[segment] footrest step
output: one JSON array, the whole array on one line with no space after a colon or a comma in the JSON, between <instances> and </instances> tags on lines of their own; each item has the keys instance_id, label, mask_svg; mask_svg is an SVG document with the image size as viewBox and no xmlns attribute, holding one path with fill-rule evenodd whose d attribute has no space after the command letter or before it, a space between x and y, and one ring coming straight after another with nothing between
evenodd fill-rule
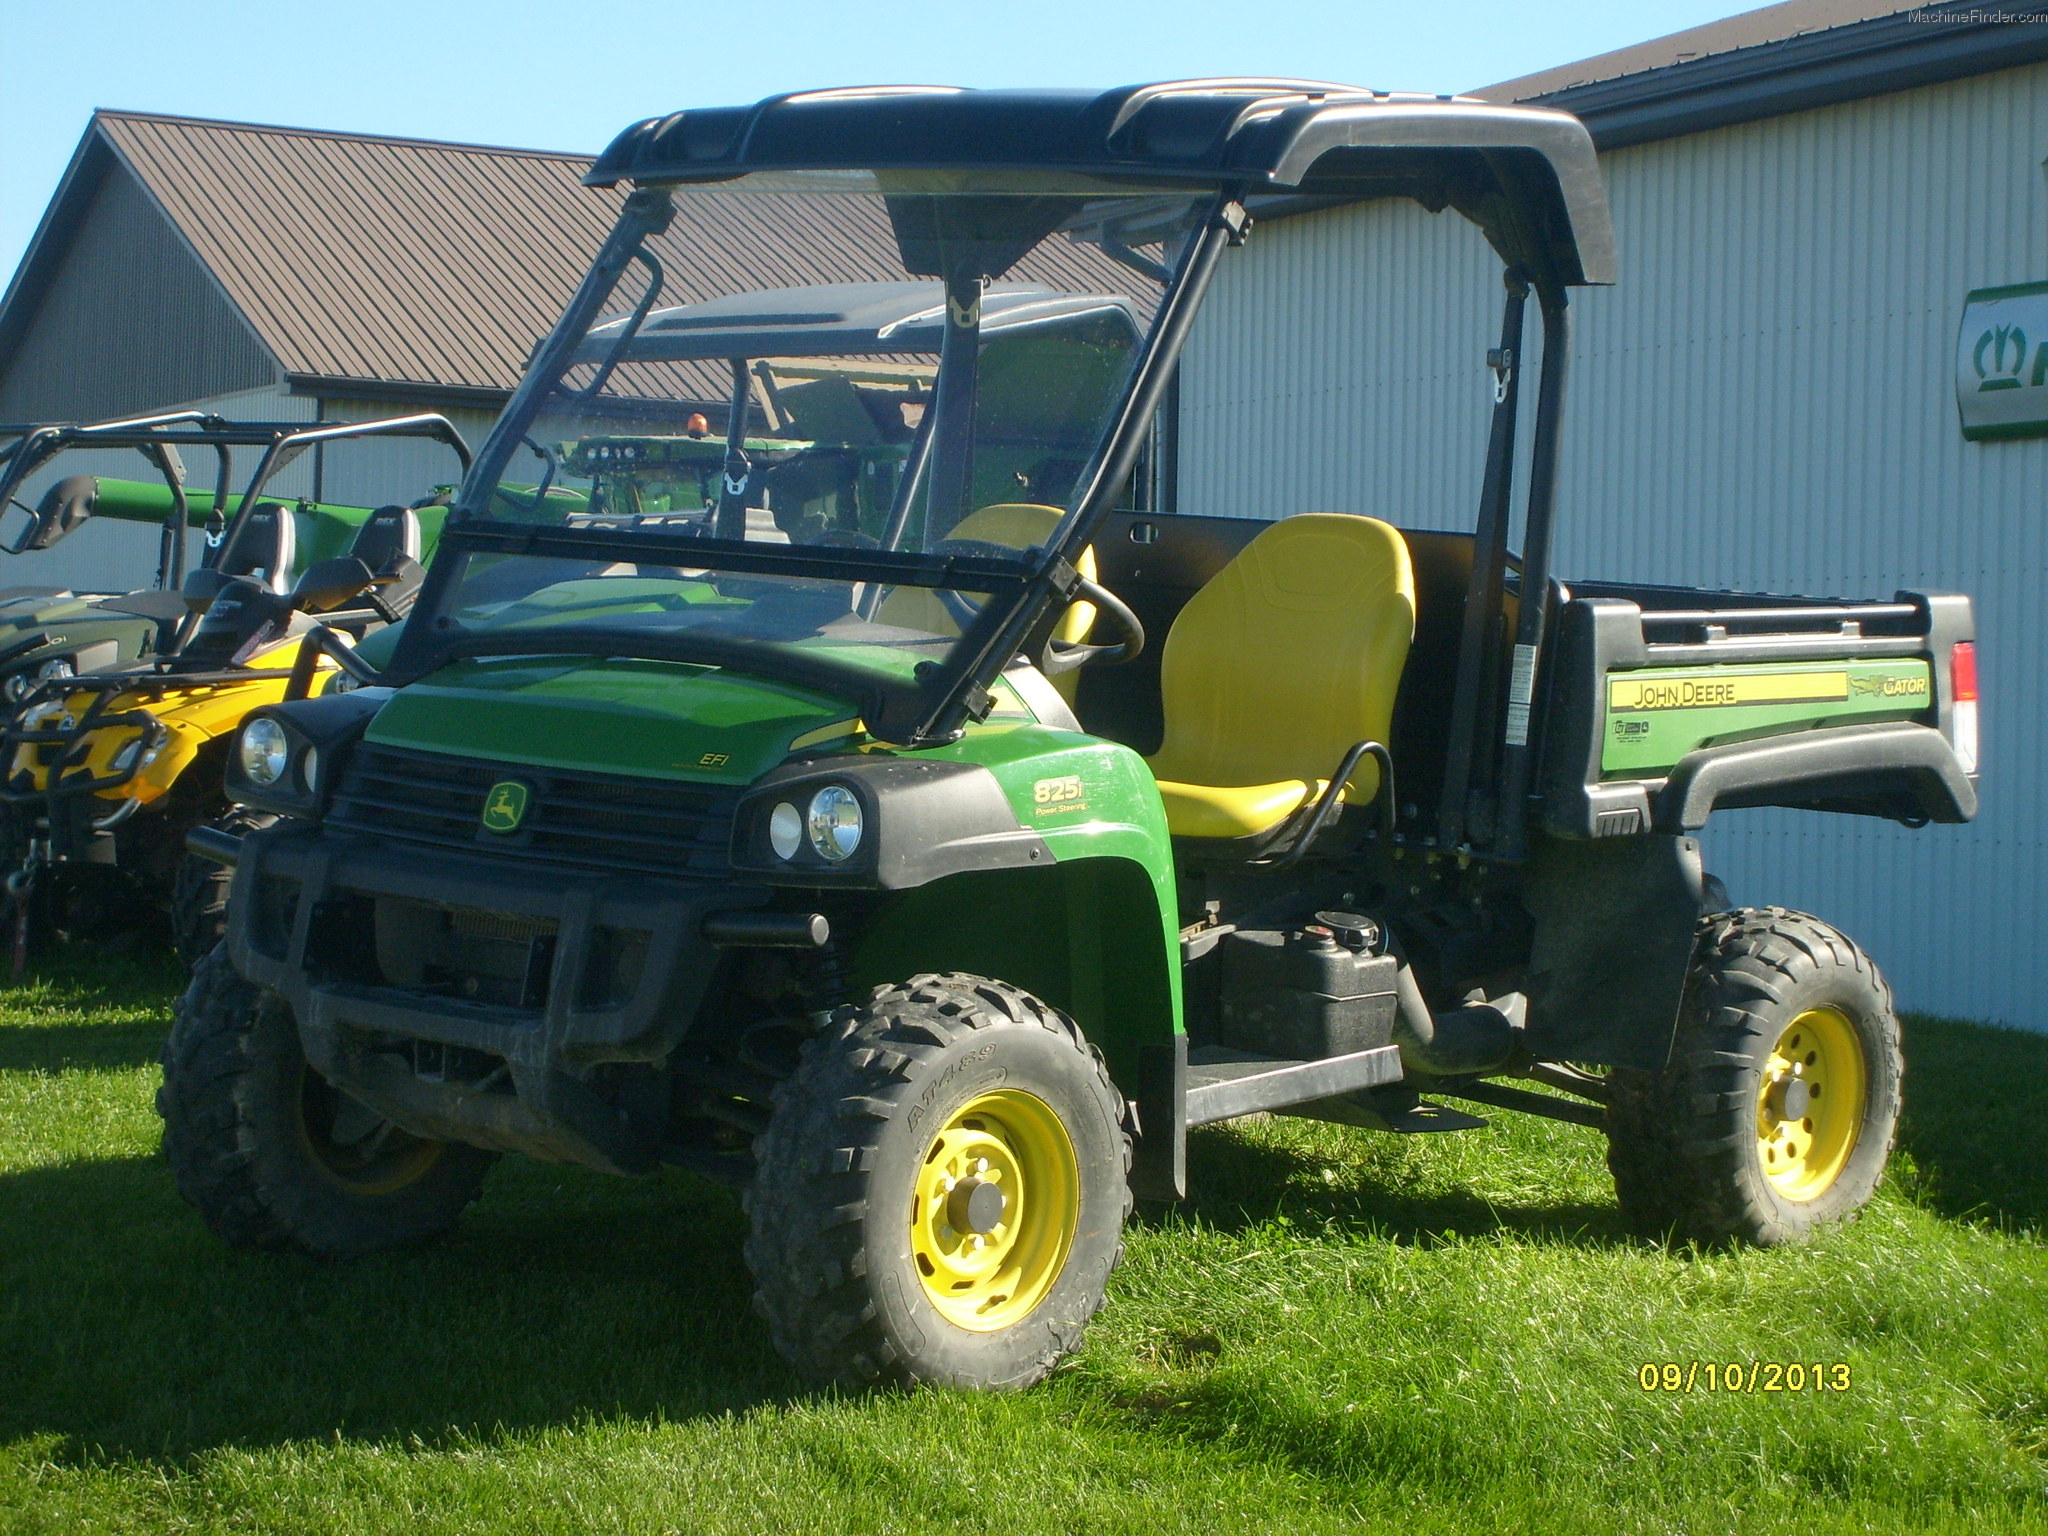
<instances>
[{"instance_id":1,"label":"footrest step","mask_svg":"<svg viewBox=\"0 0 2048 1536\"><path fill-rule=\"evenodd\" d=\"M1403 1074L1398 1047L1390 1045L1347 1055L1302 1061L1278 1059L1219 1047L1204 1047L1189 1052L1185 1123L1193 1127L1399 1081Z\"/></svg>"}]
</instances>

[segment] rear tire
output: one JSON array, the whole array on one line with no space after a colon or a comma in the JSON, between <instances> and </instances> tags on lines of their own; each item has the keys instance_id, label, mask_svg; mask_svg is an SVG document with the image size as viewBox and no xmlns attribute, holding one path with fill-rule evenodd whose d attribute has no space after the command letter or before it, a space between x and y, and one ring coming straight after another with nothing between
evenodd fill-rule
<instances>
[{"instance_id":1,"label":"rear tire","mask_svg":"<svg viewBox=\"0 0 2048 1536\"><path fill-rule=\"evenodd\" d=\"M190 969L216 945L225 933L233 869L186 852L179 863L172 894L170 918L173 941L181 961ZM237 837L272 825L279 819L275 815L237 806L208 825Z\"/></svg>"},{"instance_id":2,"label":"rear tire","mask_svg":"<svg viewBox=\"0 0 2048 1536\"><path fill-rule=\"evenodd\" d=\"M758 1170L746 1198L752 1226L745 1253L756 1282L756 1304L783 1356L812 1379L848 1385L888 1380L995 1389L1028 1387L1078 1346L1121 1253L1121 1227L1130 1210L1128 1142L1121 1103L1101 1058L1069 1018L1013 987L970 975L923 975L838 1011L776 1094L773 1120L755 1145Z\"/></svg>"},{"instance_id":3,"label":"rear tire","mask_svg":"<svg viewBox=\"0 0 2048 1536\"><path fill-rule=\"evenodd\" d=\"M1867 956L1840 932L1808 915L1771 908L1736 910L1704 919L1669 1066L1656 1073L1617 1068L1609 1073L1608 1158L1623 1214L1644 1235L1714 1243L1736 1238L1764 1246L1800 1241L1824 1224L1851 1219L1872 1197L1888 1160L1896 1132L1903 1065L1899 1027L1888 986Z\"/></svg>"},{"instance_id":4,"label":"rear tire","mask_svg":"<svg viewBox=\"0 0 2048 1536\"><path fill-rule=\"evenodd\" d=\"M283 1000L244 981L220 948L202 957L179 1007L164 1053L164 1079L156 1104L165 1123L164 1148L180 1191L228 1245L247 1248L294 1248L321 1258L344 1258L433 1238L451 1226L478 1193L493 1155L474 1148L412 1137L328 1084L307 1064L292 1015Z\"/></svg>"}]
</instances>

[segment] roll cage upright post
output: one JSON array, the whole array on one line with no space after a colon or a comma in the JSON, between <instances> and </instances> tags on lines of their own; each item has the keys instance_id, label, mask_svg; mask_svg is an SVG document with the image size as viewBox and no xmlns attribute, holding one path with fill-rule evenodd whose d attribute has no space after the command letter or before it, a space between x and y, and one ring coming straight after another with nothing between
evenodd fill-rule
<instances>
[{"instance_id":1,"label":"roll cage upright post","mask_svg":"<svg viewBox=\"0 0 2048 1536\"><path fill-rule=\"evenodd\" d=\"M1130 476L1223 250L1242 242L1251 222L1233 185L1218 192L1197 237L1189 243L1162 301L1146 349L1133 373L1113 428L1060 538L1042 554L1023 600L1001 611L991 602L965 636L966 661L934 693L933 706L917 733L919 741L942 742L957 736L967 720L987 713L991 684L1019 651L1048 602L1071 595L1079 579L1076 561L1093 537L1123 481Z\"/></svg>"},{"instance_id":2,"label":"roll cage upright post","mask_svg":"<svg viewBox=\"0 0 2048 1536\"><path fill-rule=\"evenodd\" d=\"M1570 337L1567 297L1561 284L1536 284L1542 348L1524 519L1517 612L1507 690L1503 701L1497 669L1507 567L1524 315L1531 282L1524 270L1512 265L1503 272L1507 290L1499 347L1488 357L1497 382L1472 567L1468 579L1434 842L1445 848L1518 860L1525 852L1527 818L1522 812L1531 774L1531 706L1551 600L1549 572L1557 467Z\"/></svg>"}]
</instances>

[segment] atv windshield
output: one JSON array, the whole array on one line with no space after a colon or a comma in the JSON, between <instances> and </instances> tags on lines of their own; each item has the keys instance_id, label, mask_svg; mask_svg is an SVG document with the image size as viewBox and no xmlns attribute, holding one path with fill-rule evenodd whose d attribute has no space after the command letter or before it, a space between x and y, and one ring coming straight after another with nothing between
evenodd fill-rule
<instances>
[{"instance_id":1,"label":"atv windshield","mask_svg":"<svg viewBox=\"0 0 2048 1536\"><path fill-rule=\"evenodd\" d=\"M565 318L506 412L469 485L432 594L432 645L502 651L533 630L533 650L613 645L620 654L696 656L777 673L776 657L909 680L923 663L945 663L989 610L1021 596L1099 473L1165 292L1211 196L1041 175L976 186L953 174L811 173L639 192L597 268L603 299Z\"/></svg>"}]
</instances>

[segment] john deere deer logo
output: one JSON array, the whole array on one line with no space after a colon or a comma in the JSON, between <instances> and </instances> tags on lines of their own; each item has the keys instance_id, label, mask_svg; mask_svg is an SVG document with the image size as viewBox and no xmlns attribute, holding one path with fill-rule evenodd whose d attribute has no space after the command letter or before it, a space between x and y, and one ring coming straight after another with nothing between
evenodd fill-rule
<instances>
[{"instance_id":1,"label":"john deere deer logo","mask_svg":"<svg viewBox=\"0 0 2048 1536\"><path fill-rule=\"evenodd\" d=\"M500 834L510 834L519 828L527 810L531 791L527 784L512 779L495 783L488 792L481 815L483 829Z\"/></svg>"}]
</instances>

